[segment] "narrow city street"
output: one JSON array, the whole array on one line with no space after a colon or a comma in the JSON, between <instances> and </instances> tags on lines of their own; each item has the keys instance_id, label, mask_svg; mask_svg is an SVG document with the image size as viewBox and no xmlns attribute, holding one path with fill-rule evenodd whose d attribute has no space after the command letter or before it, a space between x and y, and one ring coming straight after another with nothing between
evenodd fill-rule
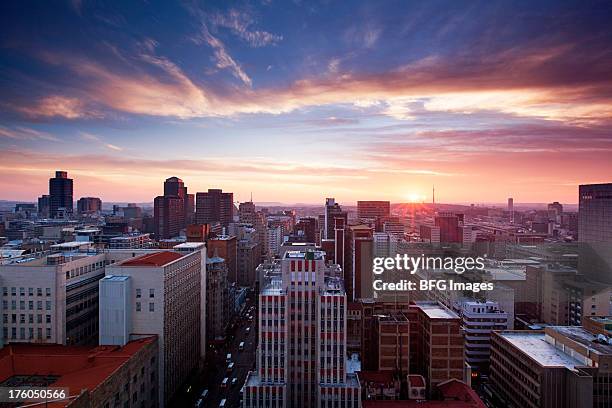
<instances>
[{"instance_id":1,"label":"narrow city street","mask_svg":"<svg viewBox=\"0 0 612 408\"><path fill-rule=\"evenodd\" d=\"M206 365L200 375L195 376L181 391L180 396L171 402L170 407L195 407L204 390L208 390L208 394L204 400L202 407L218 407L222 399L226 399L226 407L240 407L240 390L244 384L248 371L254 370L257 341L256 328L257 316L255 296L251 293L241 314L234 319L234 329L229 331L226 343L222 345L217 345L208 349ZM226 360L228 352L232 356L231 360L234 364L230 372L228 368L229 364ZM222 382L227 377L227 385L223 387ZM240 350L240 342L244 342L244 349ZM235 384L231 385L234 378L236 378ZM253 319L247 319L249 314Z\"/></svg>"}]
</instances>

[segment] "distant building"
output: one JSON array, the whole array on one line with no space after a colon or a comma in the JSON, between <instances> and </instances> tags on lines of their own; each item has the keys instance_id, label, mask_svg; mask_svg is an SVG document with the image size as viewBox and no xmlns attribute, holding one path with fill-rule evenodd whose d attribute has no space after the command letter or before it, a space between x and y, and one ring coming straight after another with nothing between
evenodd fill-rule
<instances>
[{"instance_id":1,"label":"distant building","mask_svg":"<svg viewBox=\"0 0 612 408\"><path fill-rule=\"evenodd\" d=\"M49 179L49 214L51 218L66 218L73 214L73 180L69 178L67 172L63 171L56 171L54 178Z\"/></svg>"},{"instance_id":2,"label":"distant building","mask_svg":"<svg viewBox=\"0 0 612 408\"><path fill-rule=\"evenodd\" d=\"M179 235L184 212L184 200L178 197L172 196L159 196L154 199L154 210L155 238L158 240L171 238Z\"/></svg>"},{"instance_id":3,"label":"distant building","mask_svg":"<svg viewBox=\"0 0 612 408\"><path fill-rule=\"evenodd\" d=\"M605 242L612 242L612 183L600 184L579 185L578 236L579 241L588 243Z\"/></svg>"},{"instance_id":4,"label":"distant building","mask_svg":"<svg viewBox=\"0 0 612 408\"><path fill-rule=\"evenodd\" d=\"M321 235L321 239L334 239L334 234L335 218L343 218L345 222L344 223L346 226L348 223L348 216L346 212L342 210L342 209L338 203L336 203L334 198L326 198L324 220L323 230Z\"/></svg>"},{"instance_id":5,"label":"distant building","mask_svg":"<svg viewBox=\"0 0 612 408\"><path fill-rule=\"evenodd\" d=\"M50 196L48 195L43 195L38 198L38 214L39 218L49 218L50 216Z\"/></svg>"},{"instance_id":6,"label":"distant building","mask_svg":"<svg viewBox=\"0 0 612 408\"><path fill-rule=\"evenodd\" d=\"M233 220L234 209L233 198L233 193L224 192L220 189L210 189L206 192L200 192L196 193L196 211L195 222L198 224L212 223L219 222L222 226L227 227Z\"/></svg>"},{"instance_id":7,"label":"distant building","mask_svg":"<svg viewBox=\"0 0 612 408\"><path fill-rule=\"evenodd\" d=\"M155 336L139 336L121 347L96 346L84 347L32 344L10 344L0 350L0 387L50 387L67 388L70 393L70 399L45 403L30 401L31 405L58 407L93 408L123 406L140 407L156 407L160 405L157 396L159 369L158 371L159 350L158 341Z\"/></svg>"},{"instance_id":8,"label":"distant building","mask_svg":"<svg viewBox=\"0 0 612 408\"><path fill-rule=\"evenodd\" d=\"M100 213L102 208L102 202L100 198L94 197L81 197L77 202L77 212L82 215L87 214L91 214Z\"/></svg>"}]
</instances>

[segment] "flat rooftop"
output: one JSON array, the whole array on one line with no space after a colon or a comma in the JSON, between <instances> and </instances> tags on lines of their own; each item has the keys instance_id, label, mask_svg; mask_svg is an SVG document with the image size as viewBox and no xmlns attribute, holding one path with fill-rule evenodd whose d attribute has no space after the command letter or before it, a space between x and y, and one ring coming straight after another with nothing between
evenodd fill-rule
<instances>
[{"instance_id":1,"label":"flat rooftop","mask_svg":"<svg viewBox=\"0 0 612 408\"><path fill-rule=\"evenodd\" d=\"M431 319L459 319L459 316L449 309L435 302L428 302L415 302L416 306L420 309Z\"/></svg>"},{"instance_id":2,"label":"flat rooftop","mask_svg":"<svg viewBox=\"0 0 612 408\"><path fill-rule=\"evenodd\" d=\"M160 267L166 265L177 260L183 256L183 254L175 252L169 251L162 251L143 255L125 261L118 264L121 266Z\"/></svg>"},{"instance_id":3,"label":"flat rooftop","mask_svg":"<svg viewBox=\"0 0 612 408\"><path fill-rule=\"evenodd\" d=\"M295 250L294 250L289 250L285 252L284 259L300 259L315 260L319 260L324 259L324 252L322 251Z\"/></svg>"},{"instance_id":4,"label":"flat rooftop","mask_svg":"<svg viewBox=\"0 0 612 408\"><path fill-rule=\"evenodd\" d=\"M197 249L202 247L206 247L204 242L185 242L172 247L175 249L179 249L177 250L184 249Z\"/></svg>"},{"instance_id":5,"label":"flat rooftop","mask_svg":"<svg viewBox=\"0 0 612 408\"><path fill-rule=\"evenodd\" d=\"M120 367L128 363L129 359L144 347L154 342L156 337L152 336L132 341L123 347L111 346L67 346L48 344L9 344L0 350L0 386L5 386L9 384L19 384L19 386L40 386L40 380L51 380L48 386L69 388L71 393L76 394L83 389L94 390ZM70 401L64 401L47 404L54 408L67 406Z\"/></svg>"},{"instance_id":6,"label":"flat rooftop","mask_svg":"<svg viewBox=\"0 0 612 408\"><path fill-rule=\"evenodd\" d=\"M527 355L537 363L544 367L565 367L573 371L575 366L584 366L580 361L561 351L546 341L544 332L520 331L502 331L497 333L508 342Z\"/></svg>"},{"instance_id":7,"label":"flat rooftop","mask_svg":"<svg viewBox=\"0 0 612 408\"><path fill-rule=\"evenodd\" d=\"M598 340L598 336L580 326L549 326L544 330L547 332L552 331L560 334L572 340L595 353L607 355L612 355L612 345ZM603 336L608 341L612 341L610 337Z\"/></svg>"}]
</instances>

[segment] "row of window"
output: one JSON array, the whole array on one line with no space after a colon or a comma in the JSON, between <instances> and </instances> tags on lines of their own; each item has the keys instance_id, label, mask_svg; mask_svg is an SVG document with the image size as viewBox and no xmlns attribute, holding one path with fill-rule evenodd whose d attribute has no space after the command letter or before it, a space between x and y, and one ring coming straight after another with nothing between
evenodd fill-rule
<instances>
[{"instance_id":1,"label":"row of window","mask_svg":"<svg viewBox=\"0 0 612 408\"><path fill-rule=\"evenodd\" d=\"M28 287L27 292L28 296L33 296L36 288L36 296L43 296L43 288L38 288ZM10 287L10 296L17 296L17 287ZM19 287L19 296L26 296L26 287ZM3 295L8 297L9 293L9 287L2 287ZM45 288L45 296L51 296L51 288Z\"/></svg>"},{"instance_id":2,"label":"row of window","mask_svg":"<svg viewBox=\"0 0 612 408\"><path fill-rule=\"evenodd\" d=\"M19 323L25 324L26 318L26 314L19 314ZM28 323L33 324L35 319L34 318L34 314L28 314ZM8 324L9 322L9 314L3 314L3 323ZM17 322L17 314L11 314L11 323L16 324ZM37 323L41 324L43 321L43 314L37 314ZM45 323L51 323L52 320L51 315L47 314L45 316Z\"/></svg>"},{"instance_id":3,"label":"row of window","mask_svg":"<svg viewBox=\"0 0 612 408\"><path fill-rule=\"evenodd\" d=\"M19 338L17 335L17 328L12 326L11 331L11 335L10 339L17 340L17 339L22 340L26 340L26 328L21 327L19 331ZM34 339L34 328L30 327L28 330L28 335L27 339L30 340ZM36 339L41 340L43 339L43 328L37 328L37 335ZM3 327L3 339L9 339L9 333L7 327ZM51 339L51 328L45 328L45 339Z\"/></svg>"},{"instance_id":4,"label":"row of window","mask_svg":"<svg viewBox=\"0 0 612 408\"><path fill-rule=\"evenodd\" d=\"M17 305L17 300L11 300L10 307L9 309L9 302L6 300L2 300L3 310L18 310ZM19 310L26 310L26 301L21 300L23 301L19 301ZM43 310L43 301L36 301L36 310ZM34 310L34 301L28 301L27 310ZM51 306L52 302L50 301L45 301L45 310L51 310Z\"/></svg>"}]
</instances>

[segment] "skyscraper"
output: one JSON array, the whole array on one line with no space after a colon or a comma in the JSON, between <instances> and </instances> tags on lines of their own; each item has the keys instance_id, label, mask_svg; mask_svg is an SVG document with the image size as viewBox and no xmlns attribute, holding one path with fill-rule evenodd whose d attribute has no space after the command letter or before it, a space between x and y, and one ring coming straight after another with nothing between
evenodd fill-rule
<instances>
[{"instance_id":1,"label":"skyscraper","mask_svg":"<svg viewBox=\"0 0 612 408\"><path fill-rule=\"evenodd\" d=\"M154 199L154 212L155 234L156 239L167 239L179 235L184 213L184 200L175 196L159 196Z\"/></svg>"},{"instance_id":2,"label":"skyscraper","mask_svg":"<svg viewBox=\"0 0 612 408\"><path fill-rule=\"evenodd\" d=\"M308 250L289 250L280 262L280 270L265 277L259 297L259 342L257 352L257 371L248 373L243 396L243 407L331 407L346 408L360 406L359 384L356 375L346 373L346 327L347 305L342 280L325 263L324 252Z\"/></svg>"},{"instance_id":3,"label":"skyscraper","mask_svg":"<svg viewBox=\"0 0 612 408\"><path fill-rule=\"evenodd\" d=\"M358 201L357 204L358 218L361 220L374 219L386 217L390 216L390 201Z\"/></svg>"},{"instance_id":4,"label":"skyscraper","mask_svg":"<svg viewBox=\"0 0 612 408\"><path fill-rule=\"evenodd\" d=\"M345 223L343 224L348 225L347 213L343 211L340 205L336 203L334 198L326 198L324 220L324 224L322 234L322 239L334 239L334 229L335 223L334 218L340 217L345 219Z\"/></svg>"},{"instance_id":5,"label":"skyscraper","mask_svg":"<svg viewBox=\"0 0 612 408\"><path fill-rule=\"evenodd\" d=\"M51 218L62 218L71 215L73 212L73 180L67 177L67 171L55 171L55 177L49 179L49 214Z\"/></svg>"},{"instance_id":6,"label":"skyscraper","mask_svg":"<svg viewBox=\"0 0 612 408\"><path fill-rule=\"evenodd\" d=\"M189 221L193 219L193 194L188 194L188 190L181 179L177 177L170 177L164 181L164 197L170 197L172 196L180 198L183 202L183 213L182 218L179 222L181 229L185 227Z\"/></svg>"},{"instance_id":7,"label":"skyscraper","mask_svg":"<svg viewBox=\"0 0 612 408\"><path fill-rule=\"evenodd\" d=\"M233 220L233 213L234 209L233 198L233 193L225 193L220 189L209 189L208 192L198 192L196 195L196 223L200 224L220 222L222 226L227 227Z\"/></svg>"},{"instance_id":8,"label":"skyscraper","mask_svg":"<svg viewBox=\"0 0 612 408\"><path fill-rule=\"evenodd\" d=\"M578 239L582 242L592 243L597 242L612 242L612 182L605 184L601 184L579 185L579 210Z\"/></svg>"}]
</instances>

